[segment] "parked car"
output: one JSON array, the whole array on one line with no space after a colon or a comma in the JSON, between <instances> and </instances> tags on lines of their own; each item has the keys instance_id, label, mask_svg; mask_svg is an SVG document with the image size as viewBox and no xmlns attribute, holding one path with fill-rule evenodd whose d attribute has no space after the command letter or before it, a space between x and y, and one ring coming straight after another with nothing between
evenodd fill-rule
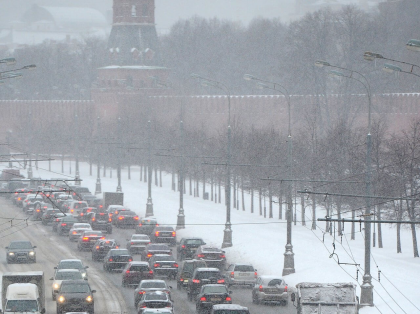
<instances>
[{"instance_id":1,"label":"parked car","mask_svg":"<svg viewBox=\"0 0 420 314\"><path fill-rule=\"evenodd\" d=\"M109 272L113 270L117 269L122 271L128 263L133 261L132 257L129 253L127 249L110 249L104 259L103 268L104 270Z\"/></svg>"},{"instance_id":2,"label":"parked car","mask_svg":"<svg viewBox=\"0 0 420 314\"><path fill-rule=\"evenodd\" d=\"M52 286L52 299L55 300L60 287L63 280L79 280L84 279L80 271L76 269L60 269L55 273L54 277L49 278L53 281Z\"/></svg>"},{"instance_id":3,"label":"parked car","mask_svg":"<svg viewBox=\"0 0 420 314\"><path fill-rule=\"evenodd\" d=\"M220 249L216 247L205 245L203 245L198 248L197 249L194 256L195 259L200 259L205 261L209 268L210 267L216 267L222 270L226 269L225 268L226 259L225 252Z\"/></svg>"},{"instance_id":4,"label":"parked car","mask_svg":"<svg viewBox=\"0 0 420 314\"><path fill-rule=\"evenodd\" d=\"M172 246L176 245L176 232L173 227L167 226L157 226L159 227L155 227L150 237L152 242L155 243L168 243Z\"/></svg>"},{"instance_id":5,"label":"parked car","mask_svg":"<svg viewBox=\"0 0 420 314\"><path fill-rule=\"evenodd\" d=\"M228 291L227 287L223 284L208 284L202 286L200 292L197 297L196 304L196 311L198 314L209 313L215 304L232 304L232 299L230 295L233 292Z\"/></svg>"},{"instance_id":6,"label":"parked car","mask_svg":"<svg viewBox=\"0 0 420 314\"><path fill-rule=\"evenodd\" d=\"M217 268L196 268L193 274L191 279L188 284L187 290L188 294L188 299L191 301L196 297L201 290L201 286L208 284L225 284L225 281L219 269Z\"/></svg>"},{"instance_id":7,"label":"parked car","mask_svg":"<svg viewBox=\"0 0 420 314\"><path fill-rule=\"evenodd\" d=\"M179 266L175 259L172 255L164 254L155 254L149 259L149 263L151 268L156 275L165 275L169 277L175 279L178 272L178 268Z\"/></svg>"},{"instance_id":8,"label":"parked car","mask_svg":"<svg viewBox=\"0 0 420 314\"><path fill-rule=\"evenodd\" d=\"M117 249L120 247L119 246L115 239L100 239L95 242L95 243L92 249L92 260L97 261L103 261L104 258L111 249Z\"/></svg>"},{"instance_id":9,"label":"parked car","mask_svg":"<svg viewBox=\"0 0 420 314\"><path fill-rule=\"evenodd\" d=\"M166 282L163 280L152 279L154 280L142 280L134 291L134 306L137 307L138 303L142 296L144 294L148 292L162 291L170 296L170 292L171 286L168 286Z\"/></svg>"},{"instance_id":10,"label":"parked car","mask_svg":"<svg viewBox=\"0 0 420 314\"><path fill-rule=\"evenodd\" d=\"M210 314L227 314L225 313L234 314L250 314L249 309L246 307L236 304L219 304L217 305L213 305L212 309Z\"/></svg>"},{"instance_id":11,"label":"parked car","mask_svg":"<svg viewBox=\"0 0 420 314\"><path fill-rule=\"evenodd\" d=\"M199 246L207 244L200 238L192 237L190 238L182 238L179 243L177 247L177 256L179 260L183 260L189 258L193 258L196 251Z\"/></svg>"},{"instance_id":12,"label":"parked car","mask_svg":"<svg viewBox=\"0 0 420 314\"><path fill-rule=\"evenodd\" d=\"M72 241L78 241L84 231L91 231L92 229L91 225L87 223L74 223L72 227L69 231L69 240Z\"/></svg>"},{"instance_id":13,"label":"parked car","mask_svg":"<svg viewBox=\"0 0 420 314\"><path fill-rule=\"evenodd\" d=\"M172 252L169 246L165 244L158 244L150 243L152 244L148 244L145 249L142 253L142 260L148 261L152 255L153 256L155 254L167 254L171 255L173 253Z\"/></svg>"},{"instance_id":14,"label":"parked car","mask_svg":"<svg viewBox=\"0 0 420 314\"><path fill-rule=\"evenodd\" d=\"M173 309L173 303L170 298L169 295L164 292L160 291L155 291L157 292L148 292L144 293L138 303L137 308L137 313L139 314L143 314L144 310L147 308L166 308Z\"/></svg>"},{"instance_id":15,"label":"parked car","mask_svg":"<svg viewBox=\"0 0 420 314\"><path fill-rule=\"evenodd\" d=\"M287 305L288 295L288 288L286 282L279 276L259 276L256 281L255 285L253 286L252 293L252 302L258 304L262 302L273 302L280 303L283 305Z\"/></svg>"},{"instance_id":16,"label":"parked car","mask_svg":"<svg viewBox=\"0 0 420 314\"><path fill-rule=\"evenodd\" d=\"M30 241L24 240L20 240L18 241L11 241L6 248L6 260L8 264L14 262L27 262L36 263L36 254L35 250L36 246L33 246Z\"/></svg>"},{"instance_id":17,"label":"parked car","mask_svg":"<svg viewBox=\"0 0 420 314\"><path fill-rule=\"evenodd\" d=\"M113 221L117 227L122 228L135 228L138 223L139 217L135 212L130 210L125 210L127 211L121 211L116 215L113 216Z\"/></svg>"},{"instance_id":18,"label":"parked car","mask_svg":"<svg viewBox=\"0 0 420 314\"><path fill-rule=\"evenodd\" d=\"M122 286L125 287L131 285L137 286L142 280L149 279L154 279L154 271L150 268L149 263L141 261L132 261L127 264L123 271L122 276Z\"/></svg>"},{"instance_id":19,"label":"parked car","mask_svg":"<svg viewBox=\"0 0 420 314\"><path fill-rule=\"evenodd\" d=\"M144 218L139 220L139 223L136 227L136 231L134 231L138 234L145 234L149 236L150 236L155 228L155 227L159 226L157 222L157 219L153 217L147 217L149 218Z\"/></svg>"},{"instance_id":20,"label":"parked car","mask_svg":"<svg viewBox=\"0 0 420 314\"><path fill-rule=\"evenodd\" d=\"M78 221L74 216L70 215L69 216L65 216L61 218L61 219L57 225L57 233L60 235L67 235L69 231L75 223L78 223Z\"/></svg>"},{"instance_id":21,"label":"parked car","mask_svg":"<svg viewBox=\"0 0 420 314\"><path fill-rule=\"evenodd\" d=\"M94 312L94 301L93 294L97 291L92 290L88 282L84 280L66 280L62 282L56 298L57 310L57 314L60 314L72 311L86 311L91 314L95 313Z\"/></svg>"},{"instance_id":22,"label":"parked car","mask_svg":"<svg viewBox=\"0 0 420 314\"><path fill-rule=\"evenodd\" d=\"M77 246L79 251L85 250L89 250L91 251L93 247L97 240L101 239L105 239L101 231L87 230L88 231L83 231L78 241L78 242Z\"/></svg>"},{"instance_id":23,"label":"parked car","mask_svg":"<svg viewBox=\"0 0 420 314\"><path fill-rule=\"evenodd\" d=\"M193 273L196 268L207 268L207 263L203 260L197 260L194 259L190 260L185 260L181 262L176 279L177 281L177 287L178 289L185 288L187 287L190 280L191 280L192 276Z\"/></svg>"},{"instance_id":24,"label":"parked car","mask_svg":"<svg viewBox=\"0 0 420 314\"><path fill-rule=\"evenodd\" d=\"M252 287L254 286L257 278L257 270L250 264L245 264L238 263L232 264L227 268L225 275L226 281L227 286L238 285L248 285Z\"/></svg>"},{"instance_id":25,"label":"parked car","mask_svg":"<svg viewBox=\"0 0 420 314\"><path fill-rule=\"evenodd\" d=\"M47 208L43 214L42 214L41 218L42 224L47 225L47 224L52 222L54 218L57 213L61 213L59 209L51 208Z\"/></svg>"},{"instance_id":26,"label":"parked car","mask_svg":"<svg viewBox=\"0 0 420 314\"><path fill-rule=\"evenodd\" d=\"M138 253L142 253L145 249L147 245L151 243L149 236L142 234L132 234L131 239L127 239L127 243L126 247L132 255L133 254Z\"/></svg>"},{"instance_id":27,"label":"parked car","mask_svg":"<svg viewBox=\"0 0 420 314\"><path fill-rule=\"evenodd\" d=\"M112 232L112 219L109 214L101 212L91 212L87 214L87 222L91 225L93 230L98 230L105 231L109 234L113 233Z\"/></svg>"},{"instance_id":28,"label":"parked car","mask_svg":"<svg viewBox=\"0 0 420 314\"><path fill-rule=\"evenodd\" d=\"M84 266L83 262L79 259L62 259L64 260L60 260L60 261L56 267L53 268L57 271L56 272L61 269L76 269L80 271L82 275L83 278L87 278L88 277L87 268L88 270L89 266Z\"/></svg>"}]
</instances>

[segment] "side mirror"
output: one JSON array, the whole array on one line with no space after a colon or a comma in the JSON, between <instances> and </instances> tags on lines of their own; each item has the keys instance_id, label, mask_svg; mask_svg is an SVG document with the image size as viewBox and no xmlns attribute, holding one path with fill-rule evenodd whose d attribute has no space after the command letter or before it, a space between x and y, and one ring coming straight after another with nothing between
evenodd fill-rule
<instances>
[{"instance_id":1,"label":"side mirror","mask_svg":"<svg viewBox=\"0 0 420 314\"><path fill-rule=\"evenodd\" d=\"M296 296L294 292L291 294L291 301L294 302L295 302Z\"/></svg>"},{"instance_id":2,"label":"side mirror","mask_svg":"<svg viewBox=\"0 0 420 314\"><path fill-rule=\"evenodd\" d=\"M96 290L91 290L92 293L96 293Z\"/></svg>"}]
</instances>

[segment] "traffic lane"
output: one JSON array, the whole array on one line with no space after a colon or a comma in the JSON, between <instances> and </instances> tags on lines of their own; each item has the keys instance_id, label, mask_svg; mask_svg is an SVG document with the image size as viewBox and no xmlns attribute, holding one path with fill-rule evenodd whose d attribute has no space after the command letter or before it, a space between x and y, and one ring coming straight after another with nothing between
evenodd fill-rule
<instances>
[{"instance_id":1,"label":"traffic lane","mask_svg":"<svg viewBox=\"0 0 420 314\"><path fill-rule=\"evenodd\" d=\"M22 220L16 220L29 218L22 210L13 205L6 199L0 198L0 217L13 217L12 221L13 227L9 225L4 224L4 228L0 229L0 233L3 239L0 245L1 263L0 267L2 272L17 271L30 271L37 270L44 271L46 304L46 313L54 313L56 310L56 304L52 299L52 290L50 278L54 276L54 268L61 259L74 258L83 260L86 265L91 266L88 262L72 248L66 245L66 237L58 235L52 231L50 226L43 226L40 221ZM95 311L102 313L127 313L127 309L123 298L120 291L112 285L108 278L104 276L93 267L88 269L89 275L89 282L93 289L97 290L94 296L95 302ZM5 248L11 240L28 239L36 246L37 262L33 264L7 264Z\"/></svg>"}]
</instances>

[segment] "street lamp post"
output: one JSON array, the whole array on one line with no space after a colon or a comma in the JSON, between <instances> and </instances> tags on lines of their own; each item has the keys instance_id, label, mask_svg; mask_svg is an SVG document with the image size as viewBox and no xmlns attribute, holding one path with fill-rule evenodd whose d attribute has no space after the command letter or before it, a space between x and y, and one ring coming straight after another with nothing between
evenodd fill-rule
<instances>
[{"instance_id":1,"label":"street lamp post","mask_svg":"<svg viewBox=\"0 0 420 314\"><path fill-rule=\"evenodd\" d=\"M228 130L227 134L228 140L227 144L226 169L226 183L225 187L226 193L226 220L223 239L222 248L228 247L232 247L232 240L231 217L231 128L230 124L231 120L231 102L230 104L231 93L227 86L220 82L211 79L205 78L196 74L191 74L191 77L200 81L202 85L208 86L212 86L219 89L223 90L227 95L228 101Z\"/></svg>"},{"instance_id":2,"label":"street lamp post","mask_svg":"<svg viewBox=\"0 0 420 314\"><path fill-rule=\"evenodd\" d=\"M287 138L288 148L288 156L287 160L288 166L288 174L289 178L288 183L288 188L287 199L288 209L286 214L287 224L287 239L285 248L284 259L284 267L282 272L283 276L295 273L293 248L292 241L293 200L292 199L292 156L293 152L291 127L291 108L290 95L285 87L277 83L261 79L248 74L244 74L244 79L250 81L256 81L258 88L263 89L270 89L279 92L285 96L288 106L288 134Z\"/></svg>"},{"instance_id":3,"label":"street lamp post","mask_svg":"<svg viewBox=\"0 0 420 314\"><path fill-rule=\"evenodd\" d=\"M371 190L371 152L372 148L371 137L371 94L369 82L364 75L356 71L341 67L332 65L325 61L316 61L315 65L319 67L327 67L336 68L348 71L352 74L346 75L338 71L330 71L331 74L335 76L349 78L357 81L365 87L368 98L368 131L366 141L367 148L366 157L366 195L365 226L365 234L364 238L365 250L365 257L364 270L363 283L361 286L361 291L360 306L373 306L373 292L372 277L370 272L371 246L371 206L370 202ZM353 76L354 72L363 78L364 82L361 80Z\"/></svg>"},{"instance_id":4,"label":"street lamp post","mask_svg":"<svg viewBox=\"0 0 420 314\"><path fill-rule=\"evenodd\" d=\"M100 154L98 148L98 144L97 146L96 152L97 154L97 177L95 189L95 195L102 193L101 188L100 169ZM97 142L99 139L99 135L100 121L100 117L97 117L97 132L98 136L97 137Z\"/></svg>"},{"instance_id":5,"label":"street lamp post","mask_svg":"<svg viewBox=\"0 0 420 314\"><path fill-rule=\"evenodd\" d=\"M120 153L117 153L117 176L118 184L116 190L116 192L122 192L121 181L121 160ZM118 121L117 132L118 136L118 140L122 139L121 138L121 119L119 116Z\"/></svg>"},{"instance_id":6,"label":"street lamp post","mask_svg":"<svg viewBox=\"0 0 420 314\"><path fill-rule=\"evenodd\" d=\"M28 114L29 114L28 129L29 127L28 134L28 143L29 152L28 156L29 160L28 171L28 179L32 179L33 177L32 163L31 148L32 144L31 139L32 132L31 128L32 124L32 114L31 109Z\"/></svg>"},{"instance_id":7,"label":"street lamp post","mask_svg":"<svg viewBox=\"0 0 420 314\"><path fill-rule=\"evenodd\" d=\"M154 215L153 210L152 193L151 195L152 183L152 170L151 145L151 122L149 119L148 124L148 195L146 207L146 212L145 216L147 217L152 216Z\"/></svg>"},{"instance_id":8,"label":"street lamp post","mask_svg":"<svg viewBox=\"0 0 420 314\"><path fill-rule=\"evenodd\" d=\"M75 116L75 120L76 138L76 152L75 161L76 165L74 166L76 167L75 172L75 185L80 185L80 181L79 162L79 123L77 113Z\"/></svg>"},{"instance_id":9,"label":"street lamp post","mask_svg":"<svg viewBox=\"0 0 420 314\"><path fill-rule=\"evenodd\" d=\"M364 59L368 61L373 61L377 59L381 59L399 63L410 66L410 71L405 71L400 67L393 64L385 63L382 69L386 72L391 73L399 72L412 75L415 76L420 77L420 75L417 74L413 72L415 68L420 69L420 66L414 64L385 57L382 54L370 52L365 52L364 55ZM407 43L407 48L408 46L410 50L418 51L413 48L412 48L414 44L410 46ZM420 45L419 48L420 50Z\"/></svg>"}]
</instances>

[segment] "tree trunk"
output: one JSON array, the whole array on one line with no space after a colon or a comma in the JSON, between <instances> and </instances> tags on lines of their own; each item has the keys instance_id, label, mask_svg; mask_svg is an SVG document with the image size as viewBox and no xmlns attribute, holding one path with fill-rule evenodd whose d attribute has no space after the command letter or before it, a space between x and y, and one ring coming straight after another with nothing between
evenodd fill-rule
<instances>
[{"instance_id":1,"label":"tree trunk","mask_svg":"<svg viewBox=\"0 0 420 314\"><path fill-rule=\"evenodd\" d=\"M272 200L272 196L271 185L269 185L268 188L268 192L269 196L268 194L269 210L269 218L273 218L273 213Z\"/></svg>"},{"instance_id":2,"label":"tree trunk","mask_svg":"<svg viewBox=\"0 0 420 314\"><path fill-rule=\"evenodd\" d=\"M314 193L312 196L312 224L311 228L312 230L316 230L317 226L316 221L316 196Z\"/></svg>"},{"instance_id":3,"label":"tree trunk","mask_svg":"<svg viewBox=\"0 0 420 314\"><path fill-rule=\"evenodd\" d=\"M189 194L191 197L192 193L192 179L190 174L189 179Z\"/></svg>"},{"instance_id":4,"label":"tree trunk","mask_svg":"<svg viewBox=\"0 0 420 314\"><path fill-rule=\"evenodd\" d=\"M244 194L243 178L243 176L241 176L241 192L242 206L242 210L245 211L245 207Z\"/></svg>"},{"instance_id":5,"label":"tree trunk","mask_svg":"<svg viewBox=\"0 0 420 314\"><path fill-rule=\"evenodd\" d=\"M203 199L205 198L206 188L206 174L204 170L203 171L203 187L202 191Z\"/></svg>"},{"instance_id":6,"label":"tree trunk","mask_svg":"<svg viewBox=\"0 0 420 314\"><path fill-rule=\"evenodd\" d=\"M341 236L342 234L342 226L340 221L341 219L341 210L342 202L341 197L338 198L337 207L337 219L339 220L338 227L338 236Z\"/></svg>"},{"instance_id":7,"label":"tree trunk","mask_svg":"<svg viewBox=\"0 0 420 314\"><path fill-rule=\"evenodd\" d=\"M64 154L62 154L61 159L61 172L64 173Z\"/></svg>"},{"instance_id":8,"label":"tree trunk","mask_svg":"<svg viewBox=\"0 0 420 314\"><path fill-rule=\"evenodd\" d=\"M302 226L305 226L306 225L305 218L305 198L303 194L301 196L301 220Z\"/></svg>"},{"instance_id":9,"label":"tree trunk","mask_svg":"<svg viewBox=\"0 0 420 314\"><path fill-rule=\"evenodd\" d=\"M132 166L128 165L128 180L131 180L131 167Z\"/></svg>"},{"instance_id":10,"label":"tree trunk","mask_svg":"<svg viewBox=\"0 0 420 314\"><path fill-rule=\"evenodd\" d=\"M261 217L262 213L262 190L263 189L259 188L259 214Z\"/></svg>"},{"instance_id":11,"label":"tree trunk","mask_svg":"<svg viewBox=\"0 0 420 314\"><path fill-rule=\"evenodd\" d=\"M330 215L330 204L329 199L327 196L326 203L326 216L329 217ZM329 232L330 230L330 224L327 220L326 223L326 225L325 232Z\"/></svg>"},{"instance_id":12,"label":"tree trunk","mask_svg":"<svg viewBox=\"0 0 420 314\"><path fill-rule=\"evenodd\" d=\"M397 223L397 253L402 253L401 244L401 223ZM398 219L400 221L402 218L402 200L399 201Z\"/></svg>"},{"instance_id":13,"label":"tree trunk","mask_svg":"<svg viewBox=\"0 0 420 314\"><path fill-rule=\"evenodd\" d=\"M143 175L143 167L144 166L140 165L140 181L142 181Z\"/></svg>"},{"instance_id":14,"label":"tree trunk","mask_svg":"<svg viewBox=\"0 0 420 314\"><path fill-rule=\"evenodd\" d=\"M279 219L282 220L283 218L283 190L280 182L279 187Z\"/></svg>"},{"instance_id":15,"label":"tree trunk","mask_svg":"<svg viewBox=\"0 0 420 314\"><path fill-rule=\"evenodd\" d=\"M200 196L199 191L199 180L197 177L196 182L196 196L199 197Z\"/></svg>"},{"instance_id":16,"label":"tree trunk","mask_svg":"<svg viewBox=\"0 0 420 314\"><path fill-rule=\"evenodd\" d=\"M158 170L156 166L154 173L155 175L155 186L158 186Z\"/></svg>"},{"instance_id":17,"label":"tree trunk","mask_svg":"<svg viewBox=\"0 0 420 314\"><path fill-rule=\"evenodd\" d=\"M162 170L163 169L159 168L159 187L162 187Z\"/></svg>"},{"instance_id":18,"label":"tree trunk","mask_svg":"<svg viewBox=\"0 0 420 314\"><path fill-rule=\"evenodd\" d=\"M352 222L351 225L351 240L355 240L355 222ZM352 209L352 220L356 219L355 218L355 211L356 210Z\"/></svg>"},{"instance_id":19,"label":"tree trunk","mask_svg":"<svg viewBox=\"0 0 420 314\"><path fill-rule=\"evenodd\" d=\"M221 203L221 180L219 176L218 192L218 203Z\"/></svg>"},{"instance_id":20,"label":"tree trunk","mask_svg":"<svg viewBox=\"0 0 420 314\"><path fill-rule=\"evenodd\" d=\"M211 176L211 199L209 200L213 201L214 199L213 195L214 191L214 182L213 173Z\"/></svg>"},{"instance_id":21,"label":"tree trunk","mask_svg":"<svg viewBox=\"0 0 420 314\"><path fill-rule=\"evenodd\" d=\"M233 177L233 208L237 208L236 203L236 183L237 179L235 174Z\"/></svg>"},{"instance_id":22,"label":"tree trunk","mask_svg":"<svg viewBox=\"0 0 420 314\"><path fill-rule=\"evenodd\" d=\"M92 176L92 163L93 165L92 160L89 156L89 175ZM51 162L49 159L49 171L51 171Z\"/></svg>"},{"instance_id":23,"label":"tree trunk","mask_svg":"<svg viewBox=\"0 0 420 314\"><path fill-rule=\"evenodd\" d=\"M254 213L254 190L252 184L251 185L251 213Z\"/></svg>"},{"instance_id":24,"label":"tree trunk","mask_svg":"<svg viewBox=\"0 0 420 314\"><path fill-rule=\"evenodd\" d=\"M381 227L382 224L380 223L378 223L378 246L379 248L383 248L382 234ZM379 204L377 212L377 217L378 221L381 221L381 207Z\"/></svg>"},{"instance_id":25,"label":"tree trunk","mask_svg":"<svg viewBox=\"0 0 420 314\"><path fill-rule=\"evenodd\" d=\"M143 181L146 182L147 182L148 178L147 179L148 170L148 166L144 166L144 176Z\"/></svg>"},{"instance_id":26,"label":"tree trunk","mask_svg":"<svg viewBox=\"0 0 420 314\"><path fill-rule=\"evenodd\" d=\"M266 209L266 198L264 194L264 209L263 207L264 213L264 218L266 218L266 213L267 215L266 211L267 207Z\"/></svg>"}]
</instances>

